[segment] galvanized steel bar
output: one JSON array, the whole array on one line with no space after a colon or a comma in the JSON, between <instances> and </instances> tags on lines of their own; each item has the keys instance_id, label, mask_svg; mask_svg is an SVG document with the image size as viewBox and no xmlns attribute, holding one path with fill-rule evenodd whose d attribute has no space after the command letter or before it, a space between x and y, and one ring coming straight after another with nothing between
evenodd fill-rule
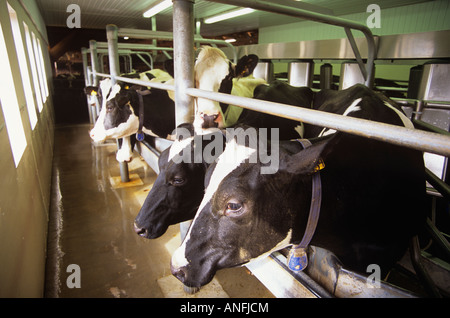
<instances>
[{"instance_id":1,"label":"galvanized steel bar","mask_svg":"<svg viewBox=\"0 0 450 318\"><path fill-rule=\"evenodd\" d=\"M116 78L120 73L120 68L118 50L118 34L117 32L118 28L114 25L110 24L106 26L107 35L108 49L109 67L111 76L111 80L114 85L116 82Z\"/></svg>"},{"instance_id":2,"label":"galvanized steel bar","mask_svg":"<svg viewBox=\"0 0 450 318\"><path fill-rule=\"evenodd\" d=\"M118 31L119 36L129 36L130 38L153 39L157 39L174 40L176 33L167 32L159 31L139 30L124 28L120 28ZM217 44L224 45L232 49L234 62L237 63L237 54L236 47L229 43L223 40L211 39L205 39L200 36L194 36L195 41L196 43Z\"/></svg>"},{"instance_id":3,"label":"galvanized steel bar","mask_svg":"<svg viewBox=\"0 0 450 318\"><path fill-rule=\"evenodd\" d=\"M370 87L373 70L373 66L376 55L376 47L373 35L370 29L365 25L349 20L327 15L322 14L300 9L263 1L255 0L210 0L208 1L244 7L247 7L259 10L282 14L318 22L361 31L364 35L366 39L368 47L368 58L366 66L367 77L365 81L366 86Z\"/></svg>"},{"instance_id":4,"label":"galvanized steel bar","mask_svg":"<svg viewBox=\"0 0 450 318\"><path fill-rule=\"evenodd\" d=\"M167 84L155 82L151 82L135 79L125 77L117 76L116 79L123 82L134 84L138 85L151 87L154 88L166 90L175 91L175 87L176 86Z\"/></svg>"},{"instance_id":5,"label":"galvanized steel bar","mask_svg":"<svg viewBox=\"0 0 450 318\"><path fill-rule=\"evenodd\" d=\"M442 155L446 156L450 156L450 137L434 133L392 125L356 118L344 116L326 112L276 103L272 102L241 97L226 94L207 91L193 88L188 88L185 93L195 97L205 98L232 105L236 105L253 110L307 123L321 126L365 137L379 140L402 146L408 147L423 151Z\"/></svg>"},{"instance_id":6,"label":"galvanized steel bar","mask_svg":"<svg viewBox=\"0 0 450 318\"><path fill-rule=\"evenodd\" d=\"M194 117L194 113L193 98L186 94L186 89L194 87L194 14L193 9L194 1L190 0L173 0L173 28L174 62L175 84L175 108L176 115L175 121L177 126L183 123L192 122Z\"/></svg>"},{"instance_id":7,"label":"galvanized steel bar","mask_svg":"<svg viewBox=\"0 0 450 318\"><path fill-rule=\"evenodd\" d=\"M91 83L91 85L96 86L98 85L98 79L96 75L96 73L99 68L98 56L97 51L97 45L95 40L90 40L89 43L90 54L92 71L93 71L93 77Z\"/></svg>"},{"instance_id":8,"label":"galvanized steel bar","mask_svg":"<svg viewBox=\"0 0 450 318\"><path fill-rule=\"evenodd\" d=\"M117 26L110 24L106 26L108 47L109 69L110 69L111 79L112 83L115 84L117 80L116 78L120 73L120 68L118 50L118 34L117 30L118 30ZM120 169L121 181L124 182L129 182L130 180L129 175L128 164L125 162L119 162ZM119 144L117 140L118 148Z\"/></svg>"}]
</instances>

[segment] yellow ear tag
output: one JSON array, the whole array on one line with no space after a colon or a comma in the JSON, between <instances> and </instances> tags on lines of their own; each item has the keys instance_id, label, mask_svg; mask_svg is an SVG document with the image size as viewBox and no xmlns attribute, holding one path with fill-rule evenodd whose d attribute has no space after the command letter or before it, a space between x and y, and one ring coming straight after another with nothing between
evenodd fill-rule
<instances>
[{"instance_id":1,"label":"yellow ear tag","mask_svg":"<svg viewBox=\"0 0 450 318\"><path fill-rule=\"evenodd\" d=\"M127 84L124 88L128 90L129 88L129 86Z\"/></svg>"},{"instance_id":2,"label":"yellow ear tag","mask_svg":"<svg viewBox=\"0 0 450 318\"><path fill-rule=\"evenodd\" d=\"M325 168L325 164L323 160L321 159L319 159L319 161L315 167L314 168L313 172L316 172L321 170Z\"/></svg>"},{"instance_id":3,"label":"yellow ear tag","mask_svg":"<svg viewBox=\"0 0 450 318\"><path fill-rule=\"evenodd\" d=\"M97 94L97 92L93 90L92 90L90 95L92 96L96 96Z\"/></svg>"}]
</instances>

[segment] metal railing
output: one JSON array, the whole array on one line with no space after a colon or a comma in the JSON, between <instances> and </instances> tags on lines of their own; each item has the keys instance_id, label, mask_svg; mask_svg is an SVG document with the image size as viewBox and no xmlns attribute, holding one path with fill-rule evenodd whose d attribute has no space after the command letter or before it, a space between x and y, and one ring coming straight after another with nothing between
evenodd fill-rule
<instances>
[{"instance_id":1,"label":"metal railing","mask_svg":"<svg viewBox=\"0 0 450 318\"><path fill-rule=\"evenodd\" d=\"M214 2L238 6L251 8L259 10L282 14L336 26L343 27L348 39L362 74L365 81L366 86L370 87L373 77L374 61L376 57L377 49L374 37L370 29L365 25L349 20L337 17L322 14L269 2L256 0L208 0ZM362 59L351 29L357 30L363 33L366 39L368 52L367 64L365 66Z\"/></svg>"}]
</instances>

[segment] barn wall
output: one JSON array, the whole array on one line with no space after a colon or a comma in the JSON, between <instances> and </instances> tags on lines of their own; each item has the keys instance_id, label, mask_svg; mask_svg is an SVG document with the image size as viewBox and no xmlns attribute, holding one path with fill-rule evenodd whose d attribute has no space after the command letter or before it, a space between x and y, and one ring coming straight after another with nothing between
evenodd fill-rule
<instances>
[{"instance_id":1,"label":"barn wall","mask_svg":"<svg viewBox=\"0 0 450 318\"><path fill-rule=\"evenodd\" d=\"M450 2L446 0L437 0L393 8L380 8L381 28L372 28L372 33L379 36L444 30L450 30ZM310 21L303 21L278 26L264 27L259 29L259 43L269 43L302 41L347 38L343 28L332 26ZM392 65L380 64L376 66L376 76L380 78L395 80L408 80L409 76L409 70L415 64L407 65ZM365 12L343 15L340 17L364 24L371 13ZM287 63L275 63L275 72L283 72L287 71ZM334 75L340 75L340 63L332 64ZM357 31L353 31L354 37L363 37L362 33ZM315 64L315 74L319 74L320 70L320 64Z\"/></svg>"},{"instance_id":2,"label":"barn wall","mask_svg":"<svg viewBox=\"0 0 450 318\"><path fill-rule=\"evenodd\" d=\"M8 96L1 96L0 127L0 170L1 174L0 195L0 297L43 297L49 203L50 199L51 169L53 154L54 127L51 80L52 74L47 48L48 42L44 23L34 0L0 0L0 19L3 36L7 50L7 59L0 62L9 64L15 88L9 92ZM38 110L37 95L37 88L29 78L22 78L11 22L8 4L17 14L26 60L25 66L32 79L31 63L35 61L28 54L23 21L40 41L43 61L45 65L45 79L48 84L48 96L44 96L42 109ZM12 107L6 99L16 96L20 114L21 124L18 119L15 124L22 126L25 134L26 146L20 160L14 159L9 135L15 137L21 129L15 131L5 120L6 107ZM34 109L38 119L33 128L30 120L30 112ZM33 98L27 100L25 94L28 79ZM22 8L22 3L26 3L27 9ZM37 106L29 108L27 104L33 104Z\"/></svg>"},{"instance_id":3,"label":"barn wall","mask_svg":"<svg viewBox=\"0 0 450 318\"><path fill-rule=\"evenodd\" d=\"M381 27L372 29L373 35L387 35L413 33L431 31L446 30L450 29L450 2L446 0L436 0L410 5L386 9L380 8ZM310 21L303 21L301 22L291 23L278 26L265 27L259 28L259 43L293 42L298 41L316 40L346 38L345 32L343 28L332 26ZM371 13L362 12L342 16L340 17L364 24ZM362 32L354 31L355 37L363 37Z\"/></svg>"}]
</instances>

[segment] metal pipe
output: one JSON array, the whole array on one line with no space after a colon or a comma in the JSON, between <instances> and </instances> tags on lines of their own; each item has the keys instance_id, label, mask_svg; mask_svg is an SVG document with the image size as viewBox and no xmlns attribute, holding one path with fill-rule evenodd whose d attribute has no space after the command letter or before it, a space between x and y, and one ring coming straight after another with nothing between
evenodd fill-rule
<instances>
[{"instance_id":1,"label":"metal pipe","mask_svg":"<svg viewBox=\"0 0 450 318\"><path fill-rule=\"evenodd\" d=\"M438 289L431 278L429 274L424 267L421 261L420 245L417 235L411 239L410 244L410 249L409 247L411 261L414 269L427 294L431 297L437 298L441 298L441 296Z\"/></svg>"},{"instance_id":2,"label":"metal pipe","mask_svg":"<svg viewBox=\"0 0 450 318\"><path fill-rule=\"evenodd\" d=\"M141 55L141 53L136 53L136 56L142 60L140 61L142 61L151 69L153 69L153 60L150 54L146 55L149 57L150 63L147 62Z\"/></svg>"},{"instance_id":3,"label":"metal pipe","mask_svg":"<svg viewBox=\"0 0 450 318\"><path fill-rule=\"evenodd\" d=\"M437 191L445 198L450 201L450 186L448 185L437 176L431 171L427 168L425 168L425 175L426 181L428 181L435 189Z\"/></svg>"},{"instance_id":4,"label":"metal pipe","mask_svg":"<svg viewBox=\"0 0 450 318\"><path fill-rule=\"evenodd\" d=\"M98 58L97 49L97 45L95 40L90 40L89 43L90 52L91 62L92 72L93 70L91 85L96 86L98 85L98 78L96 74L96 73L99 68Z\"/></svg>"},{"instance_id":5,"label":"metal pipe","mask_svg":"<svg viewBox=\"0 0 450 318\"><path fill-rule=\"evenodd\" d=\"M151 87L153 88L166 90L175 91L175 87L176 86L167 84L155 82L142 81L142 80L128 78L126 77L117 76L116 79L123 82L145 86Z\"/></svg>"},{"instance_id":6,"label":"metal pipe","mask_svg":"<svg viewBox=\"0 0 450 318\"><path fill-rule=\"evenodd\" d=\"M221 93L217 93L193 88L189 88L185 92L194 97L205 98L224 103L233 105L237 105L245 108L315 125L323 126L329 128L365 137L383 141L402 146L446 156L450 156L450 137L434 133L371 121L369 120L344 116L306 108L302 108L278 103L235 96Z\"/></svg>"},{"instance_id":7,"label":"metal pipe","mask_svg":"<svg viewBox=\"0 0 450 318\"><path fill-rule=\"evenodd\" d=\"M185 123L192 122L194 117L194 109L193 98L186 93L187 89L194 87L194 14L193 9L194 5L194 1L190 0L173 0L173 35L174 57L175 89L175 113L176 126ZM190 221L180 222L180 235L183 240L190 225ZM192 294L198 292L199 288L192 288L184 286L185 292Z\"/></svg>"},{"instance_id":8,"label":"metal pipe","mask_svg":"<svg viewBox=\"0 0 450 318\"><path fill-rule=\"evenodd\" d=\"M112 84L115 84L117 80L116 78L120 73L120 68L118 52L118 34L117 30L118 30L117 26L110 24L106 26L107 35L108 49L109 66L111 77ZM128 168L128 164L125 162L119 162L120 169L121 181L124 182L128 182L130 181Z\"/></svg>"},{"instance_id":9,"label":"metal pipe","mask_svg":"<svg viewBox=\"0 0 450 318\"><path fill-rule=\"evenodd\" d=\"M124 28L120 28L118 31L119 36L128 36L131 38L154 39L174 40L176 35L175 30L173 33L169 32L155 31L143 30L139 30ZM195 42L201 43L212 44L217 44L224 45L232 49L234 62L237 63L237 52L236 47L229 43L223 40L211 39L204 39L199 35L194 37Z\"/></svg>"},{"instance_id":10,"label":"metal pipe","mask_svg":"<svg viewBox=\"0 0 450 318\"><path fill-rule=\"evenodd\" d=\"M367 76L365 83L366 86L370 87L370 82L372 77L374 60L376 57L376 47L373 35L370 29L365 25L349 20L300 9L272 3L256 0L210 0L208 1L244 7L249 7L258 10L273 12L301 18L322 23L359 30L363 33L366 39L368 47L368 58L366 66Z\"/></svg>"},{"instance_id":11,"label":"metal pipe","mask_svg":"<svg viewBox=\"0 0 450 318\"><path fill-rule=\"evenodd\" d=\"M194 87L194 20L193 7L194 1L190 0L173 0L173 27L174 61L175 85L176 127L182 123L193 122L194 114L193 98L186 94L186 89Z\"/></svg>"},{"instance_id":12,"label":"metal pipe","mask_svg":"<svg viewBox=\"0 0 450 318\"><path fill-rule=\"evenodd\" d=\"M118 43L119 53L121 49L122 50L129 50L124 52L134 53L136 53L130 50L133 50L150 51L152 50L171 51L174 49L170 47L160 47L149 44L129 43ZM107 46L107 42L97 42L97 48L102 48L107 49L108 45Z\"/></svg>"},{"instance_id":13,"label":"metal pipe","mask_svg":"<svg viewBox=\"0 0 450 318\"><path fill-rule=\"evenodd\" d=\"M118 28L114 25L110 24L106 26L107 37L108 49L109 66L111 77L112 84L116 84L116 78L120 73L120 68L118 50Z\"/></svg>"}]
</instances>

